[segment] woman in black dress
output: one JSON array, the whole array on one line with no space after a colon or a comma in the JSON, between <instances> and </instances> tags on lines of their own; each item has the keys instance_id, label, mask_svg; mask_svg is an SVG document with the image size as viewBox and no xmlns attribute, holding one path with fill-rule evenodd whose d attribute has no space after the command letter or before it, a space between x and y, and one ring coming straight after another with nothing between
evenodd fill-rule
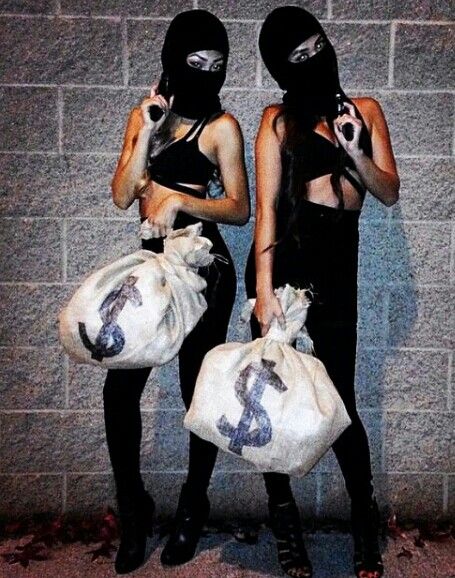
<instances>
[{"instance_id":1,"label":"woman in black dress","mask_svg":"<svg viewBox=\"0 0 455 578\"><path fill-rule=\"evenodd\" d=\"M384 573L378 543L378 511L373 489L368 439L356 409L354 383L356 351L358 223L364 198L367 190L388 207L398 200L399 181L386 122L379 104L371 98L348 98L340 87L335 52L320 23L309 12L297 7L283 7L275 10L267 17L261 30L259 45L264 62L271 74L285 92L282 104L269 106L264 111L256 142L256 168L257 192L255 238L246 269L247 296L256 298L252 328L253 339L266 333L274 316L283 322L283 313L273 290L285 283L312 290L312 303L309 309L306 326L314 342L316 356L321 359L344 402L352 423L333 445L351 501L355 572L359 578L378 578ZM277 539L279 560L284 571L291 576L312 576L312 568L302 540L299 516L287 475L276 473L264 473L272 528Z\"/></svg>"}]
</instances>

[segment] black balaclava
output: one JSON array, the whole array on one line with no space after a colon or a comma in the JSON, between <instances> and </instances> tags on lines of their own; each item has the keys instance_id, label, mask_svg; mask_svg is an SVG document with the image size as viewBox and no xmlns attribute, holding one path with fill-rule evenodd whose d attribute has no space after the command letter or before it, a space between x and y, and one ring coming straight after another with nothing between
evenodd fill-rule
<instances>
[{"instance_id":1,"label":"black balaclava","mask_svg":"<svg viewBox=\"0 0 455 578\"><path fill-rule=\"evenodd\" d=\"M264 63L272 76L286 93L283 97L283 102L289 107L293 109L297 116L316 117L326 116L333 119L336 115L336 107L335 94L340 91L336 54L319 21L310 13L302 8L294 6L285 6L273 10L267 17L261 29L259 40L259 47ZM288 61L289 54L305 40L316 34L320 34L325 42L324 47L310 58L298 63L292 63Z\"/></svg>"},{"instance_id":2,"label":"black balaclava","mask_svg":"<svg viewBox=\"0 0 455 578\"><path fill-rule=\"evenodd\" d=\"M172 111L183 117L196 119L221 110L221 106L218 94L224 82L226 74L226 65L229 52L229 44L226 30L220 20L208 11L202 10L191 10L177 14L171 23L167 32L161 54L163 72L158 90L167 96L174 95ZM188 55L199 50L217 50L224 56L224 63L221 71L204 71L190 66L186 60Z\"/></svg>"}]
</instances>

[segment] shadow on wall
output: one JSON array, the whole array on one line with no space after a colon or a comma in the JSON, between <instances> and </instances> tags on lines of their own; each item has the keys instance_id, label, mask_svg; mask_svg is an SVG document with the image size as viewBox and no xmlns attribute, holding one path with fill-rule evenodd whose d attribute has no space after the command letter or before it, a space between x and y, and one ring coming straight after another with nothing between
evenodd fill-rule
<instances>
[{"instance_id":1,"label":"shadow on wall","mask_svg":"<svg viewBox=\"0 0 455 578\"><path fill-rule=\"evenodd\" d=\"M393 209L392 217L382 221L366 221L361 229L359 280L359 319L358 352L356 374L356 393L358 406L369 438L375 491L381 511L385 515L395 512L404 517L415 517L415 511L425 512L424 503L421 508L415 506L415 491L408 486L413 477L386 473L402 469L398 464L391 468L388 464L390 445L395 456L401 457L408 449L399 438L399 430L394 440L389 436L390 411L415 409L412 389L414 378L409 373L408 353L399 348L405 347L416 323L418 314L418 300L416 284L416 269L411 256L411 250L398 202ZM368 220L368 209L364 216Z\"/></svg>"}]
</instances>

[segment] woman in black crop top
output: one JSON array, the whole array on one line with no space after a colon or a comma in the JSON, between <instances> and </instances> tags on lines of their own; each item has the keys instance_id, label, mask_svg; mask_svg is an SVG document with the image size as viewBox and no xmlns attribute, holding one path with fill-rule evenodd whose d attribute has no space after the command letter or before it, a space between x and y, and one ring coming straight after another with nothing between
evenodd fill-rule
<instances>
[{"instance_id":1,"label":"woman in black crop top","mask_svg":"<svg viewBox=\"0 0 455 578\"><path fill-rule=\"evenodd\" d=\"M224 261L199 271L207 280L206 296L208 307L201 320L185 340L179 353L180 388L185 406L189 408L202 359L208 351L225 340L236 289L236 278L232 259L217 227L217 222L244 225L250 216L241 131L236 120L222 111L218 94L225 77L228 52L228 39L223 25L214 15L202 10L192 10L178 15L170 24L162 50L163 73L159 86L130 114L123 148L112 184L114 203L125 210L138 198L141 220L148 219L153 238L143 243L143 248L162 252L163 238L171 229L202 221L204 235L213 242L213 252L224 257ZM150 372L148 368L135 370L109 370L103 392L107 441L114 474L121 525L121 540L115 563L117 573L131 572L145 561L146 537L149 533L154 506L153 500L145 491L140 472L141 421L140 398ZM215 446L190 433L188 475L180 495L174 527L160 558L165 565L183 564L194 556L201 531L209 512L207 490L217 454ZM226 192L223 198L206 198L206 187L216 171Z\"/></svg>"},{"instance_id":2,"label":"woman in black crop top","mask_svg":"<svg viewBox=\"0 0 455 578\"><path fill-rule=\"evenodd\" d=\"M309 12L297 7L283 7L275 10L266 18L260 34L259 45L264 64L285 93L282 104L265 108L256 142L256 174L257 192L255 238L246 269L246 286L249 297L256 297L252 329L253 338L266 333L273 318L283 319L283 314L273 289L287 283L312 290L312 304L309 309L306 326L314 343L315 353L324 363L344 402L352 423L333 445L351 501L355 573L359 578L378 578L384 571L378 544L378 510L373 491L368 439L356 408L354 386L356 347L357 295L358 222L366 189L388 207L398 199L399 182L385 119L378 103L370 98L349 99L340 88L335 52L319 22ZM277 540L278 554L283 570L290 576L312 576L312 568L302 540L299 514L290 488L288 475L276 473L264 474L268 494L271 525ZM337 105L346 108L340 115Z\"/></svg>"}]
</instances>

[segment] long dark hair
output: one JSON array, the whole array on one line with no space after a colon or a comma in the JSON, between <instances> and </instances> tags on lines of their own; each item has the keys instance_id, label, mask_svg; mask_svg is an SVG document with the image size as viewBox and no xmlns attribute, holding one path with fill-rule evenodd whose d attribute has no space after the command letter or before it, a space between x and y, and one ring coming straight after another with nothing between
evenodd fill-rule
<instances>
[{"instance_id":1,"label":"long dark hair","mask_svg":"<svg viewBox=\"0 0 455 578\"><path fill-rule=\"evenodd\" d=\"M303 115L297 110L284 104L273 120L273 129L277 131L277 124L281 118L284 122L284 137L281 147L282 174L278 202L279 207L277 224L278 238L273 245L277 245L286 239L292 238L300 246L300 237L298 231L298 216L302 200L307 198L306 174L306 164L301 151L308 150L307 145L315 128L321 117L314 115ZM340 218L345 206L343 192L340 180L345 168L348 156L345 150L340 147L336 165L330 177L331 186L338 200L338 218ZM360 147L371 157L371 137L363 124L360 140ZM327 121L330 129L334 132L334 118L328 116ZM344 102L355 103L340 90Z\"/></svg>"}]
</instances>

